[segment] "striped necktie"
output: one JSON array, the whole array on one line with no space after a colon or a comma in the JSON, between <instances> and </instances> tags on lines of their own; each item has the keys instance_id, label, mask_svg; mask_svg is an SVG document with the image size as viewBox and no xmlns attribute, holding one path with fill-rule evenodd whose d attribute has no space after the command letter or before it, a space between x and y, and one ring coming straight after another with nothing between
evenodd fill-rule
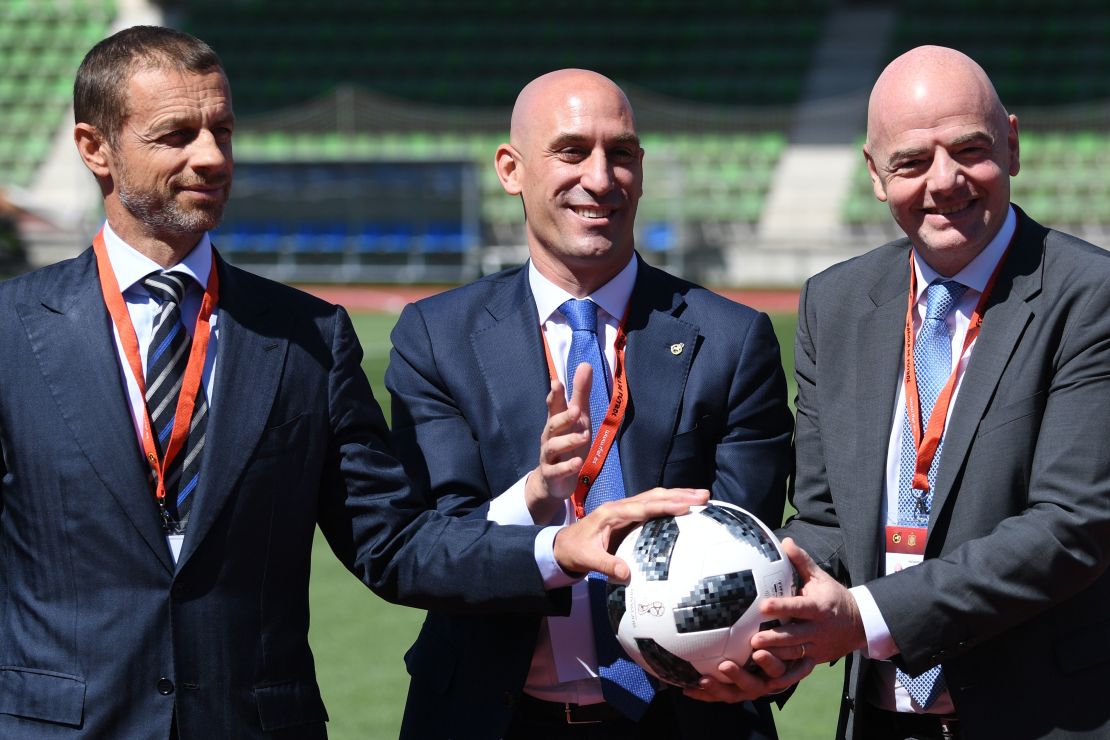
<instances>
[{"instance_id":1,"label":"striped necktie","mask_svg":"<svg viewBox=\"0 0 1110 740\"><path fill-rule=\"evenodd\" d=\"M643 670L628 658L615 638L606 607L606 576L592 571L587 577L595 642L603 693L607 703L637 722L644 714L655 693L654 685ZM608 410L610 399L610 372L599 342L597 331L597 306L592 301L571 299L561 305L560 309L572 329L572 340L566 367L566 387L571 393L575 369L584 361L592 367L592 385L588 404L593 438L597 435L598 429ZM613 444L586 498L585 509L588 514L605 502L622 499L625 494L618 444Z\"/></svg>"},{"instance_id":2,"label":"striped necktie","mask_svg":"<svg viewBox=\"0 0 1110 740\"><path fill-rule=\"evenodd\" d=\"M947 316L968 287L954 281L945 281L931 284L926 289L926 315L914 343L914 362L920 401L920 416L923 425L927 424L941 390L952 372L951 336L947 324ZM908 420L908 414L903 411L903 432L899 474L898 519L900 525L924 527L928 525L933 495L933 487L943 448L943 436L940 441L928 473L929 493L913 490L912 483L916 462L916 449ZM928 709L946 686L940 666L934 666L915 678L897 668L897 679L921 708Z\"/></svg>"},{"instance_id":3,"label":"striped necktie","mask_svg":"<svg viewBox=\"0 0 1110 740\"><path fill-rule=\"evenodd\" d=\"M141 283L160 304L147 354L146 377L146 402L153 432L160 454L164 457L173 430L178 399L189 357L191 340L182 321L180 303L192 278L179 273L155 272L144 278ZM204 447L208 410L206 395L202 385L198 390L189 432L184 444L165 473L166 505L172 521L172 533L183 534L188 521L199 479L201 456Z\"/></svg>"}]
</instances>

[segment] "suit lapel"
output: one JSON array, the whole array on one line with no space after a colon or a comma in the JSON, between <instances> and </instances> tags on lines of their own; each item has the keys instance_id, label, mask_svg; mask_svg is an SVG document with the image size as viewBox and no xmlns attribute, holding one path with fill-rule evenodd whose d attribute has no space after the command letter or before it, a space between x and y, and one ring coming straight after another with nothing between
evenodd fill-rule
<instances>
[{"instance_id":1,"label":"suit lapel","mask_svg":"<svg viewBox=\"0 0 1110 740\"><path fill-rule=\"evenodd\" d=\"M42 296L41 305L20 305L18 311L43 376L74 439L98 476L157 558L171 571L173 567L131 417L109 315L100 290L96 263L92 251L88 250L73 261L54 290Z\"/></svg>"},{"instance_id":2,"label":"suit lapel","mask_svg":"<svg viewBox=\"0 0 1110 740\"><path fill-rule=\"evenodd\" d=\"M867 495L850 497L851 504L856 510L848 520L862 522L867 536L847 538L849 548L857 547L856 559L865 563L869 574L877 574L880 530L873 523L880 522L885 487L887 450L900 379L901 352L909 283L909 262L906 250L899 250L868 294L874 308L861 317L858 329L859 345L856 355L857 413L849 416L858 426L849 432L859 443L858 453L854 458L859 468L859 482ZM839 507L846 502L836 501Z\"/></svg>"},{"instance_id":3,"label":"suit lapel","mask_svg":"<svg viewBox=\"0 0 1110 740\"><path fill-rule=\"evenodd\" d=\"M699 327L677 318L685 304L683 297L664 273L640 261L625 327L627 338L626 361L630 402L619 442L627 495L633 495L658 484L662 478L662 468L674 435L677 417L693 358L698 348Z\"/></svg>"},{"instance_id":4,"label":"suit lapel","mask_svg":"<svg viewBox=\"0 0 1110 740\"><path fill-rule=\"evenodd\" d=\"M539 439L547 416L545 401L550 385L537 309L528 284L527 268L521 270L503 286L485 306L494 322L473 332L470 339L497 425L505 441L505 448L512 451L511 466L502 466L503 470L513 471L512 481L536 465Z\"/></svg>"},{"instance_id":5,"label":"suit lapel","mask_svg":"<svg viewBox=\"0 0 1110 740\"><path fill-rule=\"evenodd\" d=\"M221 286L217 323L218 338L214 388L200 476L201 489L194 507L178 565L180 569L203 540L221 511L256 448L274 402L282 372L287 347L286 330L272 325L266 313L269 306L257 300L243 283L242 273L226 265L221 259L217 261Z\"/></svg>"},{"instance_id":6,"label":"suit lapel","mask_svg":"<svg viewBox=\"0 0 1110 740\"><path fill-rule=\"evenodd\" d=\"M951 413L951 419L945 432L930 520L931 529L950 494L959 471L962 467L981 419L994 394L1001 376L1034 313L1027 302L1041 290L1044 248L1044 231L1019 212L1019 223L1013 246L1002 268L984 313L983 323Z\"/></svg>"}]
</instances>

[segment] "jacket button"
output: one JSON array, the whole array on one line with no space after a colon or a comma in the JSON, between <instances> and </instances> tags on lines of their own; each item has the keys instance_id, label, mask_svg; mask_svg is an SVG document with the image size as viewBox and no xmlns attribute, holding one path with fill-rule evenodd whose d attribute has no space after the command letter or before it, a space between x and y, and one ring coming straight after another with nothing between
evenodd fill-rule
<instances>
[{"instance_id":1,"label":"jacket button","mask_svg":"<svg viewBox=\"0 0 1110 740\"><path fill-rule=\"evenodd\" d=\"M157 690L162 695L167 696L173 693L175 689L174 683L166 677L161 677L157 683Z\"/></svg>"}]
</instances>

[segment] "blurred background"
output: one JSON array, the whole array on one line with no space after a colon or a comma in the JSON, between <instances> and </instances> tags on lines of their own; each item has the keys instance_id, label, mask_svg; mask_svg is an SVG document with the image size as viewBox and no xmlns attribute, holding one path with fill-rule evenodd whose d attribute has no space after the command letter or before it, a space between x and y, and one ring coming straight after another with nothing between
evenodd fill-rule
<instances>
[{"instance_id":1,"label":"blurred background","mask_svg":"<svg viewBox=\"0 0 1110 740\"><path fill-rule=\"evenodd\" d=\"M87 247L103 216L97 187L73 150L71 98L73 75L86 50L109 32L140 23L180 27L208 41L223 58L234 93L236 178L233 195L215 242L227 260L349 303L366 353L365 369L388 413L382 380L395 313L404 300L522 262L526 258L520 201L503 194L491 165L496 145L507 138L510 108L520 87L543 72L570 66L590 68L617 80L632 100L645 148L645 194L639 210L637 246L646 259L680 275L723 289L774 289L790 297L808 275L901 234L872 194L861 153L869 88L886 62L912 46L931 43L958 47L982 63L1021 126L1021 169L1012 198L1038 220L1100 243L1110 243L1110 4L1102 0L906 0L890 3L819 0L625 0L619 3L497 0L0 0L0 277L73 256ZM312 642L335 739L395 737L407 682L401 657L420 626L421 612L382 604L341 570L319 537L314 561ZM833 737L840 679L838 666L817 671L778 714L783 740ZM789 378L792 367L792 303L764 303L752 292L738 294L773 314Z\"/></svg>"},{"instance_id":2,"label":"blurred background","mask_svg":"<svg viewBox=\"0 0 1110 740\"><path fill-rule=\"evenodd\" d=\"M797 286L806 276L896 234L885 207L873 199L861 154L867 92L880 69L895 55L920 43L940 43L964 50L983 64L1022 126L1022 170L1013 198L1039 220L1100 242L1110 227L1108 105L1110 91L1110 5L1100 0L1045 3L1038 0L910 0L887 4L825 0L642 0L585 5L557 0L0 0L0 270L8 274L72 255L86 246L100 219L97 191L73 151L69 105L74 71L85 51L107 32L138 23L172 24L206 39L221 54L232 82L236 114L236 189L217 243L227 258L283 281L322 283L454 283L521 262L525 256L520 202L502 193L491 164L495 146L507 136L509 112L518 89L540 73L567 66L587 67L609 75L630 93L644 140L646 193L640 208L637 246L648 259L690 278L718 286Z\"/></svg>"}]
</instances>

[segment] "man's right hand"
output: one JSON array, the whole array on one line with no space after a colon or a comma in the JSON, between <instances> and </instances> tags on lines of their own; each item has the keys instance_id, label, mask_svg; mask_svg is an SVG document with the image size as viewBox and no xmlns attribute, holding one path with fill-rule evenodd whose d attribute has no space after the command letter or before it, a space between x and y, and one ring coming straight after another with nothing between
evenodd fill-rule
<instances>
[{"instance_id":1,"label":"man's right hand","mask_svg":"<svg viewBox=\"0 0 1110 740\"><path fill-rule=\"evenodd\" d=\"M540 441L539 464L531 473L525 485L525 501L535 523L544 524L561 521L567 500L574 491L580 470L589 451L591 439L591 428L588 405L592 381L592 368L587 362L576 367L571 401L567 403L563 384L556 379L551 380L551 389L546 400L548 415Z\"/></svg>"}]
</instances>

